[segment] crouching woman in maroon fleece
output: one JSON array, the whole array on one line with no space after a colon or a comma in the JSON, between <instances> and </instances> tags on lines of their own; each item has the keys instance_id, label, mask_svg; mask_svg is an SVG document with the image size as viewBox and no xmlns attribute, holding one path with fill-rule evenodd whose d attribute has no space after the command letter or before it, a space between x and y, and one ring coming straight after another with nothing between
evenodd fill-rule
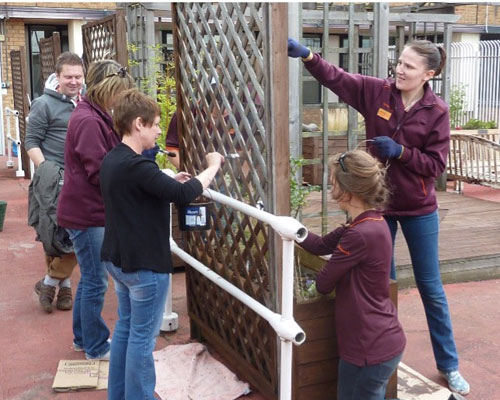
<instances>
[{"instance_id":1,"label":"crouching woman in maroon fleece","mask_svg":"<svg viewBox=\"0 0 500 400\"><path fill-rule=\"evenodd\" d=\"M338 387L337 400L384 400L387 382L399 364L407 340L397 317L397 310L390 299L389 281L392 253L391 233L381 211L388 197L388 192L385 183L385 170L378 161L364 151L354 150L330 158L332 198L337 201L340 208L348 213L350 222L321 237L312 233L299 245L315 255L332 255L317 277L316 284L318 292L326 294L336 289L335 313L339 356Z\"/></svg>"}]
</instances>

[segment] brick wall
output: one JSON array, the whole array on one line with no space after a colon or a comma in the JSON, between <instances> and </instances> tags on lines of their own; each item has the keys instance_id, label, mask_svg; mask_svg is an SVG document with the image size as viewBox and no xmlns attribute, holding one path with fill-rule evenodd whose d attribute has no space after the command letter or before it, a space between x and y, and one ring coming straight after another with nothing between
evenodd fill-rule
<instances>
[{"instance_id":1,"label":"brick wall","mask_svg":"<svg viewBox=\"0 0 500 400\"><path fill-rule=\"evenodd\" d=\"M25 29L23 20L15 19L7 19L5 25L6 40L2 44L2 81L12 83L12 75L10 63L10 50L17 50L22 46L26 46ZM5 90L7 93L3 95L3 107L9 107L13 108L12 86L11 86ZM6 121L4 121L4 131L6 134Z\"/></svg>"},{"instance_id":2,"label":"brick wall","mask_svg":"<svg viewBox=\"0 0 500 400\"><path fill-rule=\"evenodd\" d=\"M112 10L116 9L116 2L75 2L71 3L67 2L50 2L52 3L44 2L1 2L0 5L4 5L22 7L33 7L60 8L68 8L91 9L105 9Z\"/></svg>"},{"instance_id":3,"label":"brick wall","mask_svg":"<svg viewBox=\"0 0 500 400\"><path fill-rule=\"evenodd\" d=\"M500 25L500 7L497 5L488 5L479 4L475 5L463 5L455 7L455 14L462 16L458 21L459 24L477 24L482 25L486 24L486 13L488 10L488 17L487 21L488 25Z\"/></svg>"}]
</instances>

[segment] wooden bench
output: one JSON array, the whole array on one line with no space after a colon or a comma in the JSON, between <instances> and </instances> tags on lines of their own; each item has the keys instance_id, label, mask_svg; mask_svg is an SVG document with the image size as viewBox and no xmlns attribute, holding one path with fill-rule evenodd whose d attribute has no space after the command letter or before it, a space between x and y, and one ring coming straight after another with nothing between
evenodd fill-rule
<instances>
[{"instance_id":1,"label":"wooden bench","mask_svg":"<svg viewBox=\"0 0 500 400\"><path fill-rule=\"evenodd\" d=\"M461 192L463 182L483 185L498 188L500 188L500 180L499 176L500 168L500 143L489 139L496 139L496 134L489 135L464 133L455 132L451 132L450 149L447 166L447 178L456 182L455 189Z\"/></svg>"}]
</instances>

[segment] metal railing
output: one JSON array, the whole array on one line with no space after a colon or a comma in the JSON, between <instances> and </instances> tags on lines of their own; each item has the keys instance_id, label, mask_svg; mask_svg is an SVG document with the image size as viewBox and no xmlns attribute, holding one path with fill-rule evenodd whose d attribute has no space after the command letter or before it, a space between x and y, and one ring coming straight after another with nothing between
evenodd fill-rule
<instances>
[{"instance_id":1,"label":"metal railing","mask_svg":"<svg viewBox=\"0 0 500 400\"><path fill-rule=\"evenodd\" d=\"M206 189L203 194L211 199L270 225L281 237L283 242L282 253L282 307L281 314L272 311L225 279L180 248L171 237L170 241L171 251L189 265L215 284L243 303L267 321L275 331L281 340L280 359L280 400L290 400L292 395L292 364L293 344L300 345L305 341L306 337L305 333L295 320L293 315L294 265L294 241L301 242L306 238L308 231L303 225L292 217L284 216L276 216L210 189ZM166 315L171 311L171 306L166 308Z\"/></svg>"},{"instance_id":2,"label":"metal railing","mask_svg":"<svg viewBox=\"0 0 500 400\"><path fill-rule=\"evenodd\" d=\"M487 121L495 121L498 127L500 121L500 40L493 40L489 41L467 42L458 42L452 43L450 56L451 70L451 90L463 90L463 109L453 116L458 126L462 126L471 118Z\"/></svg>"}]
</instances>

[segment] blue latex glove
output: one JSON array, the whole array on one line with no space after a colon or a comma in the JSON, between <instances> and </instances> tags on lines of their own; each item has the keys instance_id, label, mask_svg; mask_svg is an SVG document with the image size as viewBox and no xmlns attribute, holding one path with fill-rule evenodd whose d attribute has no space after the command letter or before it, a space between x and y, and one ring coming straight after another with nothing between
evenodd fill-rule
<instances>
[{"instance_id":1,"label":"blue latex glove","mask_svg":"<svg viewBox=\"0 0 500 400\"><path fill-rule=\"evenodd\" d=\"M304 46L295 40L290 38L288 38L288 56L291 57L296 58L300 57L304 58L308 57L310 53L310 49Z\"/></svg>"},{"instance_id":2,"label":"blue latex glove","mask_svg":"<svg viewBox=\"0 0 500 400\"><path fill-rule=\"evenodd\" d=\"M394 141L393 139L387 136L381 136L375 137L372 144L376 146L379 155L384 158L399 158L401 155L403 150L403 146Z\"/></svg>"},{"instance_id":3,"label":"blue latex glove","mask_svg":"<svg viewBox=\"0 0 500 400\"><path fill-rule=\"evenodd\" d=\"M155 161L156 157L157 152L158 154L159 148L158 144L156 144L154 148L148 149L143 151L142 154L144 156L154 161Z\"/></svg>"}]
</instances>

